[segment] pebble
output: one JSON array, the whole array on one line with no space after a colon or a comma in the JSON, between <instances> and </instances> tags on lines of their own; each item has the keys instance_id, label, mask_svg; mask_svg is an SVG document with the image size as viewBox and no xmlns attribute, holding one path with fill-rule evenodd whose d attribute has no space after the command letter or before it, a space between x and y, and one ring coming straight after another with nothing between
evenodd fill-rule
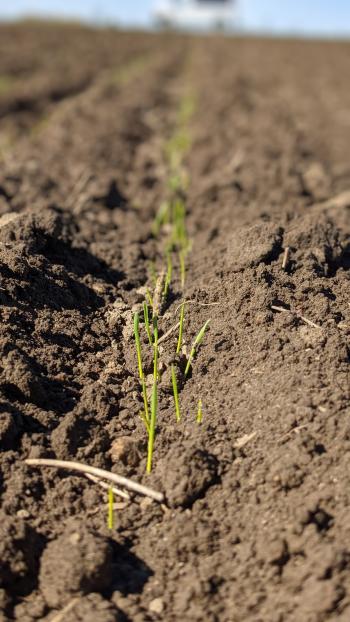
<instances>
[{"instance_id":1,"label":"pebble","mask_svg":"<svg viewBox=\"0 0 350 622\"><path fill-rule=\"evenodd\" d=\"M164 606L163 600L160 598L156 598L152 600L149 605L149 611L152 613L159 614L159 615L163 612Z\"/></svg>"},{"instance_id":2,"label":"pebble","mask_svg":"<svg viewBox=\"0 0 350 622\"><path fill-rule=\"evenodd\" d=\"M30 513L25 509L20 509L22 510L18 510L16 514L19 518L26 519L28 519L30 517Z\"/></svg>"}]
</instances>

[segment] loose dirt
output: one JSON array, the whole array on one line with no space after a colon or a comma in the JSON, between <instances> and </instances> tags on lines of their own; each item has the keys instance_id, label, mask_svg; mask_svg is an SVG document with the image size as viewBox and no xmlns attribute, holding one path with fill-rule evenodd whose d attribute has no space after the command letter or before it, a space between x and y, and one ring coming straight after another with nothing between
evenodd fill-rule
<instances>
[{"instance_id":1,"label":"loose dirt","mask_svg":"<svg viewBox=\"0 0 350 622\"><path fill-rule=\"evenodd\" d=\"M350 619L350 565L349 282L350 136L349 43L190 37L99 32L72 27L26 26L1 28L0 74L8 76L0 92L1 167L0 172L0 344L1 350L0 403L0 619L27 622L129 621L320 622ZM138 412L142 408L131 315L142 303L151 261L160 262L160 245L152 233L152 223L169 183L165 147L176 126L181 99L189 92L197 104L188 128L192 141L185 163L189 184L185 199L192 248L187 265L185 331L187 348L206 320L212 320L187 382L180 382L181 422L176 424L169 367L174 360L176 332L163 341L158 423L153 472L146 476L146 434ZM29 468L23 460L41 457L80 461L127 476L165 493L167 503L162 506L148 499L116 500L114 531L107 529L107 492L86 479L65 471ZM160 322L161 335L177 322L182 294L177 270ZM18 107L25 87L35 105ZM198 398L203 401L203 424L196 424ZM21 61L17 41L24 39L28 53ZM152 373L151 360L145 358L146 374Z\"/></svg>"}]
</instances>

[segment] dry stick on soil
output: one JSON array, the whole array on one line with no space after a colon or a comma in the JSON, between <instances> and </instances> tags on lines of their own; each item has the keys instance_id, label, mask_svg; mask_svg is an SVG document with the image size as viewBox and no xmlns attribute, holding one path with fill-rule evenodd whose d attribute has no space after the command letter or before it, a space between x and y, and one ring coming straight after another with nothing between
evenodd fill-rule
<instances>
[{"instance_id":1,"label":"dry stick on soil","mask_svg":"<svg viewBox=\"0 0 350 622\"><path fill-rule=\"evenodd\" d=\"M185 300L175 308L174 314L176 314L183 304L185 305L190 304L196 304L199 306L208 307L213 306L217 306L221 304L220 302L207 303L203 303L194 299L192 300Z\"/></svg>"},{"instance_id":2,"label":"dry stick on soil","mask_svg":"<svg viewBox=\"0 0 350 622\"><path fill-rule=\"evenodd\" d=\"M180 323L179 322L174 325L163 335L158 340L158 345L159 345L167 339L180 325Z\"/></svg>"},{"instance_id":3,"label":"dry stick on soil","mask_svg":"<svg viewBox=\"0 0 350 622\"><path fill-rule=\"evenodd\" d=\"M287 269L289 261L290 249L291 248L287 246L285 249L283 257L282 265L282 269L285 270Z\"/></svg>"},{"instance_id":4,"label":"dry stick on soil","mask_svg":"<svg viewBox=\"0 0 350 622\"><path fill-rule=\"evenodd\" d=\"M271 305L271 309L280 312L284 312L291 313L299 318L304 322L309 325L315 328L322 330L322 327L318 325L310 320L306 318L296 311L273 305Z\"/></svg>"},{"instance_id":5,"label":"dry stick on soil","mask_svg":"<svg viewBox=\"0 0 350 622\"><path fill-rule=\"evenodd\" d=\"M98 485L102 488L106 490L108 490L111 488L110 485L99 479L99 478L87 473L86 472L86 477L91 481ZM114 487L112 487L113 492L114 494L123 498L127 500L130 500L130 496L127 492L123 491L118 488Z\"/></svg>"},{"instance_id":6,"label":"dry stick on soil","mask_svg":"<svg viewBox=\"0 0 350 622\"><path fill-rule=\"evenodd\" d=\"M76 597L67 604L55 617L51 619L51 622L63 622L66 618L66 614L73 609L74 606L79 602L79 598L77 597Z\"/></svg>"},{"instance_id":7,"label":"dry stick on soil","mask_svg":"<svg viewBox=\"0 0 350 622\"><path fill-rule=\"evenodd\" d=\"M28 466L32 466L60 468L68 470L75 471L85 474L89 474L108 481L123 487L133 492L150 498L161 503L164 502L164 494L142 485L129 479L111 472L98 468L72 461L64 461L49 459L28 459L24 461Z\"/></svg>"}]
</instances>

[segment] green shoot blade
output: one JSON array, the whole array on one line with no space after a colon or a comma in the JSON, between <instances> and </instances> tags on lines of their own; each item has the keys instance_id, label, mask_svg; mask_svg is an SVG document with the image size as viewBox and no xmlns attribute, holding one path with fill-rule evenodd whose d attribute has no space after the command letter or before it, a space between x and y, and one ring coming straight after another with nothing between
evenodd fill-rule
<instances>
[{"instance_id":1,"label":"green shoot blade","mask_svg":"<svg viewBox=\"0 0 350 622\"><path fill-rule=\"evenodd\" d=\"M158 322L157 317L156 315L153 319L153 325L154 345L154 380L156 381L158 377L158 354L159 356L158 349Z\"/></svg>"},{"instance_id":2,"label":"green shoot blade","mask_svg":"<svg viewBox=\"0 0 350 622\"><path fill-rule=\"evenodd\" d=\"M172 256L170 251L168 251L167 254L167 270L163 292L163 297L166 299L171 281L172 277Z\"/></svg>"},{"instance_id":3,"label":"green shoot blade","mask_svg":"<svg viewBox=\"0 0 350 622\"><path fill-rule=\"evenodd\" d=\"M113 489L109 487L108 492L108 529L113 530L114 526L114 496Z\"/></svg>"},{"instance_id":4,"label":"green shoot blade","mask_svg":"<svg viewBox=\"0 0 350 622\"><path fill-rule=\"evenodd\" d=\"M148 440L147 470L148 473L150 473L152 469L153 454L154 448L155 433L157 416L157 404L158 400L157 389L157 380L155 380L153 384L151 403L151 416L149 429Z\"/></svg>"},{"instance_id":5,"label":"green shoot blade","mask_svg":"<svg viewBox=\"0 0 350 622\"><path fill-rule=\"evenodd\" d=\"M185 302L183 302L181 306L180 319L179 333L177 345L176 354L179 354L181 350L182 345L183 333L184 318L185 308Z\"/></svg>"},{"instance_id":6,"label":"green shoot blade","mask_svg":"<svg viewBox=\"0 0 350 622\"><path fill-rule=\"evenodd\" d=\"M203 420L202 404L202 400L200 399L199 398L198 404L198 408L196 420L198 424L201 424Z\"/></svg>"},{"instance_id":7,"label":"green shoot blade","mask_svg":"<svg viewBox=\"0 0 350 622\"><path fill-rule=\"evenodd\" d=\"M144 424L147 432L148 435L149 433L149 421L146 417L145 413L141 411L140 412L140 417Z\"/></svg>"},{"instance_id":8,"label":"green shoot blade","mask_svg":"<svg viewBox=\"0 0 350 622\"><path fill-rule=\"evenodd\" d=\"M174 400L175 406L176 418L177 422L179 422L181 418L179 403L178 388L176 374L174 366L172 365L171 367L172 381Z\"/></svg>"},{"instance_id":9,"label":"green shoot blade","mask_svg":"<svg viewBox=\"0 0 350 622\"><path fill-rule=\"evenodd\" d=\"M185 370L185 376L187 376L189 372L191 365L197 349L201 343L204 337L204 335L208 326L211 320L207 320L197 335L195 339L189 356Z\"/></svg>"},{"instance_id":10,"label":"green shoot blade","mask_svg":"<svg viewBox=\"0 0 350 622\"><path fill-rule=\"evenodd\" d=\"M149 289L147 287L146 292L147 298L150 306L153 310L153 298Z\"/></svg>"},{"instance_id":11,"label":"green shoot blade","mask_svg":"<svg viewBox=\"0 0 350 622\"><path fill-rule=\"evenodd\" d=\"M155 237L157 237L162 226L164 224L168 222L170 207L169 202L166 201L161 204L159 209L155 217L152 227L152 232Z\"/></svg>"},{"instance_id":12,"label":"green shoot blade","mask_svg":"<svg viewBox=\"0 0 350 622\"><path fill-rule=\"evenodd\" d=\"M149 422L148 441L147 472L150 473L152 469L152 465L154 445L157 416L158 398L158 366L158 321L156 315L153 319L154 350L154 359L153 363L154 367L153 378L153 384L151 402L151 413Z\"/></svg>"},{"instance_id":13,"label":"green shoot blade","mask_svg":"<svg viewBox=\"0 0 350 622\"><path fill-rule=\"evenodd\" d=\"M135 312L134 319L134 333L136 345L137 354L138 366L140 380L143 380L144 377L142 365L141 346L139 331L139 314Z\"/></svg>"},{"instance_id":14,"label":"green shoot blade","mask_svg":"<svg viewBox=\"0 0 350 622\"><path fill-rule=\"evenodd\" d=\"M185 255L184 251L180 251L179 253L180 273L181 281L181 285L182 289L183 289L185 285L186 273L185 259Z\"/></svg>"},{"instance_id":15,"label":"green shoot blade","mask_svg":"<svg viewBox=\"0 0 350 622\"><path fill-rule=\"evenodd\" d=\"M149 424L149 411L147 393L145 380L143 377L142 382L142 391L144 406L144 417L145 423L146 421L148 426Z\"/></svg>"},{"instance_id":16,"label":"green shoot blade","mask_svg":"<svg viewBox=\"0 0 350 622\"><path fill-rule=\"evenodd\" d=\"M150 345L152 345L152 339L149 320L149 315L148 306L146 302L144 302L143 305L144 318L145 322L145 326L146 330Z\"/></svg>"}]
</instances>

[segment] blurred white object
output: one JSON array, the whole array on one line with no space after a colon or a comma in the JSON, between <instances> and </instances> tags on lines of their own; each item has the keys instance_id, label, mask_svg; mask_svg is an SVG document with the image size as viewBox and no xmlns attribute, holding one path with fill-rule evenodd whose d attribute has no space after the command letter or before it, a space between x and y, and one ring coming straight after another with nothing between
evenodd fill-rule
<instances>
[{"instance_id":1,"label":"blurred white object","mask_svg":"<svg viewBox=\"0 0 350 622\"><path fill-rule=\"evenodd\" d=\"M233 26L236 4L236 0L159 0L155 7L154 16L157 25L163 27L197 29L201 30L224 29L228 29Z\"/></svg>"}]
</instances>

